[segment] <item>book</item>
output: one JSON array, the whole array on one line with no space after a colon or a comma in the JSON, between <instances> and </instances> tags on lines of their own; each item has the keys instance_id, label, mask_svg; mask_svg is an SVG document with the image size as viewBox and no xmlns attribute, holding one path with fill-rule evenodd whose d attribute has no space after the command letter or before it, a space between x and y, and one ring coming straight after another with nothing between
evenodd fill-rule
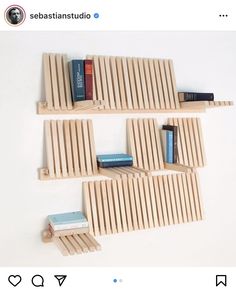
<instances>
[{"instance_id":1,"label":"book","mask_svg":"<svg viewBox=\"0 0 236 289\"><path fill-rule=\"evenodd\" d=\"M70 61L70 74L72 93L72 101L75 102L85 100L85 96L84 77L84 61L81 59L75 59Z\"/></svg>"},{"instance_id":2,"label":"book","mask_svg":"<svg viewBox=\"0 0 236 289\"><path fill-rule=\"evenodd\" d=\"M170 125L163 125L162 129L167 130L173 131L173 162L176 163L177 163L178 153L177 141L178 137L178 126Z\"/></svg>"},{"instance_id":3,"label":"book","mask_svg":"<svg viewBox=\"0 0 236 289\"><path fill-rule=\"evenodd\" d=\"M88 59L87 59L85 60L84 61L84 72L85 90L85 99L88 100L93 100L93 61Z\"/></svg>"},{"instance_id":4,"label":"book","mask_svg":"<svg viewBox=\"0 0 236 289\"><path fill-rule=\"evenodd\" d=\"M179 92L178 94L179 100L180 102L191 101L213 101L214 99L214 94L212 93L204 93L188 92Z\"/></svg>"},{"instance_id":5,"label":"book","mask_svg":"<svg viewBox=\"0 0 236 289\"><path fill-rule=\"evenodd\" d=\"M167 130L161 130L162 144L164 157L164 161L167 163L173 163L174 160L173 155L173 131Z\"/></svg>"},{"instance_id":6,"label":"book","mask_svg":"<svg viewBox=\"0 0 236 289\"><path fill-rule=\"evenodd\" d=\"M71 229L88 227L88 222L82 212L78 211L74 212L64 213L59 214L49 215L48 218L49 223L53 230L64 230Z\"/></svg>"},{"instance_id":7,"label":"book","mask_svg":"<svg viewBox=\"0 0 236 289\"><path fill-rule=\"evenodd\" d=\"M133 157L127 154L106 154L104 155L97 155L97 162L99 167L105 168L109 167L128 166L132 166L133 164Z\"/></svg>"}]
</instances>

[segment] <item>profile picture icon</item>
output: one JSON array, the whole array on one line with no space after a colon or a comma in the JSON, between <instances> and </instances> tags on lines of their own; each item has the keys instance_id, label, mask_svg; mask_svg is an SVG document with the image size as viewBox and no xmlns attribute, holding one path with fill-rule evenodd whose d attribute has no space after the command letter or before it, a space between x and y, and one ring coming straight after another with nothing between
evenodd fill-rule
<instances>
[{"instance_id":1,"label":"profile picture icon","mask_svg":"<svg viewBox=\"0 0 236 289\"><path fill-rule=\"evenodd\" d=\"M17 26L21 25L24 21L26 16L26 14L24 10L21 6L17 5L10 5L5 11L5 19L8 24L12 26Z\"/></svg>"}]
</instances>

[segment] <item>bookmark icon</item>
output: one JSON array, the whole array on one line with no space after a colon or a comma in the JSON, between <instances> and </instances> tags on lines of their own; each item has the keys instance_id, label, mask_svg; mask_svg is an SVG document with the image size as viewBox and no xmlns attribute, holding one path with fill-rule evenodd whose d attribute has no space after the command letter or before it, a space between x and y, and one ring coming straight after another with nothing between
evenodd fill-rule
<instances>
[{"instance_id":1,"label":"bookmark icon","mask_svg":"<svg viewBox=\"0 0 236 289\"><path fill-rule=\"evenodd\" d=\"M67 277L67 275L54 275L54 276L57 280L59 284L60 288L61 287Z\"/></svg>"}]
</instances>

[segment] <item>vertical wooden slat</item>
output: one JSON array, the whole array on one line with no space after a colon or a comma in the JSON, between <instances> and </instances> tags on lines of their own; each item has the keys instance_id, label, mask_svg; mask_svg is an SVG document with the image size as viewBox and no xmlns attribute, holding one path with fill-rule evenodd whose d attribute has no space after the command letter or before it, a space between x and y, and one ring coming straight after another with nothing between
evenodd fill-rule
<instances>
[{"instance_id":1,"label":"vertical wooden slat","mask_svg":"<svg viewBox=\"0 0 236 289\"><path fill-rule=\"evenodd\" d=\"M157 62L159 62L160 73L161 79L163 90L163 96L165 104L165 108L168 109L170 109L170 104L169 95L167 87L167 82L165 73L164 64L164 60L161 59Z\"/></svg>"},{"instance_id":2,"label":"vertical wooden slat","mask_svg":"<svg viewBox=\"0 0 236 289\"><path fill-rule=\"evenodd\" d=\"M152 91L154 102L154 108L156 109L160 109L160 105L159 94L156 78L154 65L154 61L153 59L149 59L150 74L151 80L151 85Z\"/></svg>"},{"instance_id":3,"label":"vertical wooden slat","mask_svg":"<svg viewBox=\"0 0 236 289\"><path fill-rule=\"evenodd\" d=\"M169 62L169 67L171 76L172 88L172 89L174 96L175 105L176 109L179 109L180 107L178 96L178 94L176 86L176 82L175 75L174 71L173 62L172 60L167 61Z\"/></svg>"},{"instance_id":4,"label":"vertical wooden slat","mask_svg":"<svg viewBox=\"0 0 236 289\"><path fill-rule=\"evenodd\" d=\"M150 175L148 178L149 187L151 202L152 209L153 221L155 227L159 226L158 213L157 214L156 200L154 190L153 178Z\"/></svg>"},{"instance_id":5,"label":"vertical wooden slat","mask_svg":"<svg viewBox=\"0 0 236 289\"><path fill-rule=\"evenodd\" d=\"M134 196L135 199L137 214L138 225L139 229L143 229L144 228L143 223L142 213L141 209L141 205L139 191L138 179L134 178L133 179Z\"/></svg>"},{"instance_id":6,"label":"vertical wooden slat","mask_svg":"<svg viewBox=\"0 0 236 289\"><path fill-rule=\"evenodd\" d=\"M67 107L69 110L72 109L72 99L70 86L69 71L68 63L66 55L64 55L62 56L63 68L64 83L65 89L65 94Z\"/></svg>"},{"instance_id":7,"label":"vertical wooden slat","mask_svg":"<svg viewBox=\"0 0 236 289\"><path fill-rule=\"evenodd\" d=\"M95 83L96 89L96 96L98 100L104 100L102 92L101 79L101 75L100 71L99 62L98 56L93 56L94 72Z\"/></svg>"},{"instance_id":8,"label":"vertical wooden slat","mask_svg":"<svg viewBox=\"0 0 236 289\"><path fill-rule=\"evenodd\" d=\"M125 92L124 78L122 66L122 59L120 57L116 57L117 70L118 76L118 81L120 90L120 94L121 104L122 109L127 109L126 95Z\"/></svg>"},{"instance_id":9,"label":"vertical wooden slat","mask_svg":"<svg viewBox=\"0 0 236 289\"><path fill-rule=\"evenodd\" d=\"M116 180L113 179L111 182L112 182L112 188L114 200L114 206L116 219L117 229L118 233L122 232L121 215L120 208L119 197L117 188L117 184Z\"/></svg>"},{"instance_id":10,"label":"vertical wooden slat","mask_svg":"<svg viewBox=\"0 0 236 289\"><path fill-rule=\"evenodd\" d=\"M105 67L107 79L108 89L108 94L110 107L111 109L115 109L116 108L115 103L114 96L114 92L112 82L112 77L111 73L110 60L108 56L105 56L104 61L105 59Z\"/></svg>"},{"instance_id":11,"label":"vertical wooden slat","mask_svg":"<svg viewBox=\"0 0 236 289\"><path fill-rule=\"evenodd\" d=\"M93 174L97 174L97 164L95 148L94 135L93 131L93 127L92 120L87 120L88 128L88 132L90 148L90 153L92 165L92 168Z\"/></svg>"},{"instance_id":12,"label":"vertical wooden slat","mask_svg":"<svg viewBox=\"0 0 236 289\"><path fill-rule=\"evenodd\" d=\"M92 216L92 210L91 205L90 194L89 187L87 182L84 182L83 185L83 193L85 201L85 209L86 215L89 225L89 230L91 234L94 234L94 226Z\"/></svg>"},{"instance_id":13,"label":"vertical wooden slat","mask_svg":"<svg viewBox=\"0 0 236 289\"><path fill-rule=\"evenodd\" d=\"M132 121L133 125L133 129L135 142L135 146L137 165L139 168L143 168L142 154L141 151L140 137L138 127L138 123L137 119L133 119Z\"/></svg>"},{"instance_id":14,"label":"vertical wooden slat","mask_svg":"<svg viewBox=\"0 0 236 289\"><path fill-rule=\"evenodd\" d=\"M50 55L51 71L52 87L52 91L54 107L55 110L59 110L60 109L59 96L58 86L57 77L57 70L55 56L54 54L50 54Z\"/></svg>"},{"instance_id":15,"label":"vertical wooden slat","mask_svg":"<svg viewBox=\"0 0 236 289\"><path fill-rule=\"evenodd\" d=\"M103 215L104 213L102 197L101 187L100 186L101 182L97 181L95 181L95 186L96 200L97 204L98 220L100 232L101 235L104 235L105 233L104 215Z\"/></svg>"},{"instance_id":16,"label":"vertical wooden slat","mask_svg":"<svg viewBox=\"0 0 236 289\"><path fill-rule=\"evenodd\" d=\"M105 68L104 57L99 55L98 60L100 67L100 72L101 82L102 92L103 98L105 102L105 107L106 109L110 108L110 102L108 92L107 81L106 76L106 72Z\"/></svg>"},{"instance_id":17,"label":"vertical wooden slat","mask_svg":"<svg viewBox=\"0 0 236 289\"><path fill-rule=\"evenodd\" d=\"M189 197L191 212L192 217L192 221L196 221L197 220L195 208L193 194L193 190L191 180L191 176L189 172L187 175L186 173L187 181L188 193Z\"/></svg>"},{"instance_id":18,"label":"vertical wooden slat","mask_svg":"<svg viewBox=\"0 0 236 289\"><path fill-rule=\"evenodd\" d=\"M149 107L152 111L153 110L155 109L153 97L152 86L151 80L149 67L149 63L148 59L144 59L143 61L144 65L144 71L147 87L147 98L149 102Z\"/></svg>"},{"instance_id":19,"label":"vertical wooden slat","mask_svg":"<svg viewBox=\"0 0 236 289\"><path fill-rule=\"evenodd\" d=\"M123 191L122 184L122 180L120 179L117 180L117 185L119 200L121 215L122 224L123 232L129 231L128 230L127 221L125 207Z\"/></svg>"},{"instance_id":20,"label":"vertical wooden slat","mask_svg":"<svg viewBox=\"0 0 236 289\"><path fill-rule=\"evenodd\" d=\"M138 60L137 58L133 58L133 64L135 80L137 92L138 106L139 109L144 109L143 96L142 97L141 81L140 77L138 64Z\"/></svg>"},{"instance_id":21,"label":"vertical wooden slat","mask_svg":"<svg viewBox=\"0 0 236 289\"><path fill-rule=\"evenodd\" d=\"M90 251L92 252L96 250L96 249L93 243L89 240L85 234L79 234L80 239L85 243L89 250Z\"/></svg>"},{"instance_id":22,"label":"vertical wooden slat","mask_svg":"<svg viewBox=\"0 0 236 289\"><path fill-rule=\"evenodd\" d=\"M74 238L81 248L83 252L88 252L89 250L89 249L84 241L80 238L80 234L76 235L73 235Z\"/></svg>"},{"instance_id":23,"label":"vertical wooden slat","mask_svg":"<svg viewBox=\"0 0 236 289\"><path fill-rule=\"evenodd\" d=\"M133 109L132 99L131 92L131 87L130 83L128 70L127 65L127 58L123 57L122 58L122 63L124 78L125 90L127 106L128 109Z\"/></svg>"},{"instance_id":24,"label":"vertical wooden slat","mask_svg":"<svg viewBox=\"0 0 236 289\"><path fill-rule=\"evenodd\" d=\"M153 228L154 226L152 211L151 203L150 194L148 183L148 178L146 177L143 178L144 189L144 193L146 204L147 213L148 219L149 228Z\"/></svg>"},{"instance_id":25,"label":"vertical wooden slat","mask_svg":"<svg viewBox=\"0 0 236 289\"><path fill-rule=\"evenodd\" d=\"M89 182L88 185L89 183L90 198L91 202L91 206L93 221L94 229L94 233L95 235L99 235L100 233L98 222L97 203L96 205L96 201L95 192L94 182Z\"/></svg>"},{"instance_id":26,"label":"vertical wooden slat","mask_svg":"<svg viewBox=\"0 0 236 289\"><path fill-rule=\"evenodd\" d=\"M143 119L138 119L139 135L141 146L141 153L143 161L143 168L148 170L149 168L147 157L147 148L145 139L144 128L144 123Z\"/></svg>"},{"instance_id":27,"label":"vertical wooden slat","mask_svg":"<svg viewBox=\"0 0 236 289\"><path fill-rule=\"evenodd\" d=\"M200 139L198 131L197 119L195 118L193 118L192 121L194 134L194 138L196 150L197 156L198 166L202 167L204 165L203 163L202 154L201 150Z\"/></svg>"},{"instance_id":28,"label":"vertical wooden slat","mask_svg":"<svg viewBox=\"0 0 236 289\"><path fill-rule=\"evenodd\" d=\"M154 177L153 178L155 191L156 201L157 210L158 214L159 224L160 226L164 226L164 217L161 201L160 191L158 177L156 176Z\"/></svg>"},{"instance_id":29,"label":"vertical wooden slat","mask_svg":"<svg viewBox=\"0 0 236 289\"><path fill-rule=\"evenodd\" d=\"M114 96L116 107L117 110L121 109L120 95L118 82L118 78L116 65L116 61L115 57L110 57L110 62L112 74L113 85L114 89Z\"/></svg>"},{"instance_id":30,"label":"vertical wooden slat","mask_svg":"<svg viewBox=\"0 0 236 289\"><path fill-rule=\"evenodd\" d=\"M164 99L164 95L162 82L160 69L159 65L159 61L156 59L152 60L154 61L154 65L156 78L157 83L158 91L160 106L161 109L165 109L166 107Z\"/></svg>"},{"instance_id":31,"label":"vertical wooden slat","mask_svg":"<svg viewBox=\"0 0 236 289\"><path fill-rule=\"evenodd\" d=\"M157 122L154 120L153 119L153 124L156 140L157 151L159 163L159 168L157 169L164 169L164 164L162 150L161 144L160 135Z\"/></svg>"},{"instance_id":32,"label":"vertical wooden slat","mask_svg":"<svg viewBox=\"0 0 236 289\"><path fill-rule=\"evenodd\" d=\"M147 229L149 227L147 213L146 203L145 198L145 194L143 184L143 178L139 178L138 181L139 192L141 208L143 219L144 228Z\"/></svg>"},{"instance_id":33,"label":"vertical wooden slat","mask_svg":"<svg viewBox=\"0 0 236 289\"><path fill-rule=\"evenodd\" d=\"M186 208L185 199L183 185L182 181L181 174L178 174L177 176L177 180L179 192L180 200L181 208L182 210L183 222L187 222L188 221L187 219L187 215Z\"/></svg>"},{"instance_id":34,"label":"vertical wooden slat","mask_svg":"<svg viewBox=\"0 0 236 289\"><path fill-rule=\"evenodd\" d=\"M171 78L169 66L169 60L164 60L164 67L165 73L167 84L167 88L169 96L170 103L170 107L171 109L175 109L175 105L173 92Z\"/></svg>"},{"instance_id":35,"label":"vertical wooden slat","mask_svg":"<svg viewBox=\"0 0 236 289\"><path fill-rule=\"evenodd\" d=\"M65 149L65 142L63 128L63 122L62 120L58 120L57 123L58 132L59 142L60 157L61 163L62 176L65 177L69 176L68 175L67 163Z\"/></svg>"},{"instance_id":36,"label":"vertical wooden slat","mask_svg":"<svg viewBox=\"0 0 236 289\"><path fill-rule=\"evenodd\" d=\"M178 185L177 181L177 177L174 173L173 178L174 192L175 196L176 204L177 211L179 223L183 223L183 217L181 205L180 201L180 197Z\"/></svg>"},{"instance_id":37,"label":"vertical wooden slat","mask_svg":"<svg viewBox=\"0 0 236 289\"><path fill-rule=\"evenodd\" d=\"M68 241L70 242L75 249L76 253L81 254L82 253L82 249L81 248L74 238L73 236L67 236Z\"/></svg>"},{"instance_id":38,"label":"vertical wooden slat","mask_svg":"<svg viewBox=\"0 0 236 289\"><path fill-rule=\"evenodd\" d=\"M187 121L189 131L190 139L190 143L192 152L193 160L193 165L194 167L198 167L197 152L196 152L197 150L195 144L195 136L194 136L195 134L193 130L193 126L192 119L190 118L188 118Z\"/></svg>"},{"instance_id":39,"label":"vertical wooden slat","mask_svg":"<svg viewBox=\"0 0 236 289\"><path fill-rule=\"evenodd\" d=\"M73 164L75 176L80 176L79 158L78 151L77 136L76 131L75 120L71 120L70 123L71 140L72 144L73 162Z\"/></svg>"},{"instance_id":40,"label":"vertical wooden slat","mask_svg":"<svg viewBox=\"0 0 236 289\"><path fill-rule=\"evenodd\" d=\"M206 163L206 158L205 153L203 140L203 136L201 127L201 123L199 118L197 118L198 133L200 142L201 152L203 163L204 166Z\"/></svg>"},{"instance_id":41,"label":"vertical wooden slat","mask_svg":"<svg viewBox=\"0 0 236 289\"><path fill-rule=\"evenodd\" d=\"M127 148L128 153L132 155L133 157L133 165L136 166L137 166L137 155L134 136L134 131L132 125L132 119L128 119L127 122L127 136L128 150Z\"/></svg>"},{"instance_id":42,"label":"vertical wooden slat","mask_svg":"<svg viewBox=\"0 0 236 289\"><path fill-rule=\"evenodd\" d=\"M173 217L171 203L169 187L168 182L167 175L164 175L163 178L164 187L166 202L167 211L169 223L169 225L171 225L175 222L173 222Z\"/></svg>"},{"instance_id":43,"label":"vertical wooden slat","mask_svg":"<svg viewBox=\"0 0 236 289\"><path fill-rule=\"evenodd\" d=\"M82 128L82 124L81 120L76 120L77 136L78 150L79 154L79 158L81 171L81 175L84 176L86 175L85 160L85 154L83 140Z\"/></svg>"},{"instance_id":44,"label":"vertical wooden slat","mask_svg":"<svg viewBox=\"0 0 236 289\"><path fill-rule=\"evenodd\" d=\"M105 181L101 181L101 187L102 197L104 213L105 225L106 234L111 234L110 216L109 213L108 200L106 188L106 184Z\"/></svg>"},{"instance_id":45,"label":"vertical wooden slat","mask_svg":"<svg viewBox=\"0 0 236 289\"><path fill-rule=\"evenodd\" d=\"M54 155L54 159L55 173L57 178L60 178L61 176L60 160L59 149L58 139L57 126L57 122L54 120L52 120L51 123L52 133L53 151Z\"/></svg>"},{"instance_id":46,"label":"vertical wooden slat","mask_svg":"<svg viewBox=\"0 0 236 289\"><path fill-rule=\"evenodd\" d=\"M131 215L131 209L129 197L128 185L127 178L122 177L123 191L125 206L127 222L128 226L128 230L131 231L133 230L133 227Z\"/></svg>"},{"instance_id":47,"label":"vertical wooden slat","mask_svg":"<svg viewBox=\"0 0 236 289\"><path fill-rule=\"evenodd\" d=\"M155 131L154 124L154 120L152 119L148 119L148 121L150 132L150 136L152 152L153 160L153 170L156 170L160 168L158 156L157 146L156 141Z\"/></svg>"},{"instance_id":48,"label":"vertical wooden slat","mask_svg":"<svg viewBox=\"0 0 236 289\"><path fill-rule=\"evenodd\" d=\"M44 53L43 56L43 61L44 77L45 91L47 106L49 110L52 110L53 108L53 104L52 87L51 70L50 63L50 59L49 54Z\"/></svg>"},{"instance_id":49,"label":"vertical wooden slat","mask_svg":"<svg viewBox=\"0 0 236 289\"><path fill-rule=\"evenodd\" d=\"M160 192L161 205L162 207L164 221L164 225L168 225L169 224L168 220L168 216L166 202L164 189L163 180L163 176L158 176L158 180Z\"/></svg>"},{"instance_id":50,"label":"vertical wooden slat","mask_svg":"<svg viewBox=\"0 0 236 289\"><path fill-rule=\"evenodd\" d=\"M171 204L173 216L173 222L174 224L178 224L178 217L176 204L174 188L173 187L173 180L172 175L168 175L167 177L169 188Z\"/></svg>"},{"instance_id":51,"label":"vertical wooden slat","mask_svg":"<svg viewBox=\"0 0 236 289\"><path fill-rule=\"evenodd\" d=\"M61 238L57 238L57 237L53 239L54 244L56 244L56 245L62 254L64 256L68 256L69 254L69 252L67 248L64 244L60 239Z\"/></svg>"},{"instance_id":52,"label":"vertical wooden slat","mask_svg":"<svg viewBox=\"0 0 236 289\"><path fill-rule=\"evenodd\" d=\"M149 123L148 119L144 119L143 122L144 126L144 130L146 142L147 150L148 167L149 170L154 170L153 157L154 159L153 154L151 142L150 130Z\"/></svg>"},{"instance_id":53,"label":"vertical wooden slat","mask_svg":"<svg viewBox=\"0 0 236 289\"><path fill-rule=\"evenodd\" d=\"M111 229L113 234L116 233L117 233L117 229L115 217L114 204L113 197L113 193L111 184L111 180L107 180L106 183L107 190L108 204L110 217L111 225Z\"/></svg>"},{"instance_id":54,"label":"vertical wooden slat","mask_svg":"<svg viewBox=\"0 0 236 289\"><path fill-rule=\"evenodd\" d=\"M181 118L177 119L174 119L174 125L178 125L179 131L179 140L180 148L182 148L183 162L182 164L187 165L189 165L188 157L187 153L186 142L185 135L183 127L183 122ZM178 149L179 151L179 146Z\"/></svg>"},{"instance_id":55,"label":"vertical wooden slat","mask_svg":"<svg viewBox=\"0 0 236 289\"><path fill-rule=\"evenodd\" d=\"M54 167L54 163L53 148L52 137L51 126L51 122L49 121L45 121L45 130L46 146L47 164L47 165L49 172L49 176L52 178L54 178L55 174Z\"/></svg>"},{"instance_id":56,"label":"vertical wooden slat","mask_svg":"<svg viewBox=\"0 0 236 289\"><path fill-rule=\"evenodd\" d=\"M133 63L132 58L127 58L128 69L130 82L131 91L131 95L133 104L133 108L136 109L138 109L138 105L137 96L135 80L133 65Z\"/></svg>"},{"instance_id":57,"label":"vertical wooden slat","mask_svg":"<svg viewBox=\"0 0 236 289\"><path fill-rule=\"evenodd\" d=\"M68 173L70 177L74 176L73 162L72 155L71 139L70 130L70 125L69 120L65 120L64 123L64 134L65 138L66 152L67 163Z\"/></svg>"},{"instance_id":58,"label":"vertical wooden slat","mask_svg":"<svg viewBox=\"0 0 236 289\"><path fill-rule=\"evenodd\" d=\"M187 119L185 118L183 118L183 128L185 137L186 145L187 154L189 163L187 164L192 167L193 167L194 163L193 165L192 147L191 149L190 136L188 126Z\"/></svg>"},{"instance_id":59,"label":"vertical wooden slat","mask_svg":"<svg viewBox=\"0 0 236 289\"><path fill-rule=\"evenodd\" d=\"M58 54L56 54L56 63L58 74L58 78L59 94L59 98L62 111L67 109L66 104L65 89L64 85L63 72L63 68L62 55Z\"/></svg>"},{"instance_id":60,"label":"vertical wooden slat","mask_svg":"<svg viewBox=\"0 0 236 289\"><path fill-rule=\"evenodd\" d=\"M197 220L201 220L202 219L201 216L201 211L199 202L198 193L196 181L194 173L191 173L191 177L193 192L194 204L195 202L195 208Z\"/></svg>"},{"instance_id":61,"label":"vertical wooden slat","mask_svg":"<svg viewBox=\"0 0 236 289\"><path fill-rule=\"evenodd\" d=\"M204 210L202 200L201 191L200 186L199 177L197 173L195 173L194 176L196 181L198 196L200 211L201 215L201 219L205 218L204 217Z\"/></svg>"},{"instance_id":62,"label":"vertical wooden slat","mask_svg":"<svg viewBox=\"0 0 236 289\"><path fill-rule=\"evenodd\" d=\"M86 170L88 175L92 175L93 174L92 172L91 159L90 148L88 132L88 122L86 120L82 120L82 127L84 143L85 158Z\"/></svg>"},{"instance_id":63,"label":"vertical wooden slat","mask_svg":"<svg viewBox=\"0 0 236 289\"><path fill-rule=\"evenodd\" d=\"M144 65L143 60L144 59L140 58L138 60L140 75L141 86L143 98L144 107L145 109L149 109L149 104L148 97L147 93L146 80L144 72Z\"/></svg>"},{"instance_id":64,"label":"vertical wooden slat","mask_svg":"<svg viewBox=\"0 0 236 289\"><path fill-rule=\"evenodd\" d=\"M183 186L185 200L186 208L187 218L188 222L193 221L191 209L190 200L189 196L187 183L186 174L181 174Z\"/></svg>"},{"instance_id":65,"label":"vertical wooden slat","mask_svg":"<svg viewBox=\"0 0 236 289\"><path fill-rule=\"evenodd\" d=\"M129 177L128 180L129 195L130 199L131 209L132 221L134 230L138 230L138 226L137 213L136 209L134 193L134 189L132 179L132 177Z\"/></svg>"}]
</instances>

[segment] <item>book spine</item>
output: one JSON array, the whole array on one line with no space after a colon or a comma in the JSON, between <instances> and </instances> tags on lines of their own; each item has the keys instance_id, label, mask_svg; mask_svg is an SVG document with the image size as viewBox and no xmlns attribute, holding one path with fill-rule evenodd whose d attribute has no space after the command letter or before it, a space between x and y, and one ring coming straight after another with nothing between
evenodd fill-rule
<instances>
[{"instance_id":1,"label":"book spine","mask_svg":"<svg viewBox=\"0 0 236 289\"><path fill-rule=\"evenodd\" d=\"M72 96L72 98L73 102L82 101L80 100L85 100L85 96L84 79L84 61L82 60L72 60L70 69L71 75Z\"/></svg>"},{"instance_id":2,"label":"book spine","mask_svg":"<svg viewBox=\"0 0 236 289\"><path fill-rule=\"evenodd\" d=\"M102 168L114 167L127 166L131 166L133 165L133 161L132 160L130 161L111 161L105 162L107 161L99 162L98 161L98 166Z\"/></svg>"},{"instance_id":3,"label":"book spine","mask_svg":"<svg viewBox=\"0 0 236 289\"><path fill-rule=\"evenodd\" d=\"M60 230L64 230L75 229L88 227L88 222L85 222L81 223L77 223L67 224L57 225L50 223L50 224L54 231Z\"/></svg>"},{"instance_id":4,"label":"book spine","mask_svg":"<svg viewBox=\"0 0 236 289\"><path fill-rule=\"evenodd\" d=\"M179 100L180 102L187 101L213 101L214 99L214 94L212 93L203 93L187 92L181 92L183 93L179 93Z\"/></svg>"},{"instance_id":5,"label":"book spine","mask_svg":"<svg viewBox=\"0 0 236 289\"><path fill-rule=\"evenodd\" d=\"M178 149L177 145L178 135L178 126L168 125L163 125L162 129L163 128L165 130L169 130L173 132L173 162L176 163L177 163L178 155Z\"/></svg>"},{"instance_id":6,"label":"book spine","mask_svg":"<svg viewBox=\"0 0 236 289\"><path fill-rule=\"evenodd\" d=\"M84 66L85 84L85 99L88 100L93 100L93 61L91 60L85 60L84 62Z\"/></svg>"},{"instance_id":7,"label":"book spine","mask_svg":"<svg viewBox=\"0 0 236 289\"><path fill-rule=\"evenodd\" d=\"M168 130L166 135L167 137L167 142L166 140L167 146L167 153L166 157L167 163L172 163L174 162L173 157L173 132Z\"/></svg>"}]
</instances>

